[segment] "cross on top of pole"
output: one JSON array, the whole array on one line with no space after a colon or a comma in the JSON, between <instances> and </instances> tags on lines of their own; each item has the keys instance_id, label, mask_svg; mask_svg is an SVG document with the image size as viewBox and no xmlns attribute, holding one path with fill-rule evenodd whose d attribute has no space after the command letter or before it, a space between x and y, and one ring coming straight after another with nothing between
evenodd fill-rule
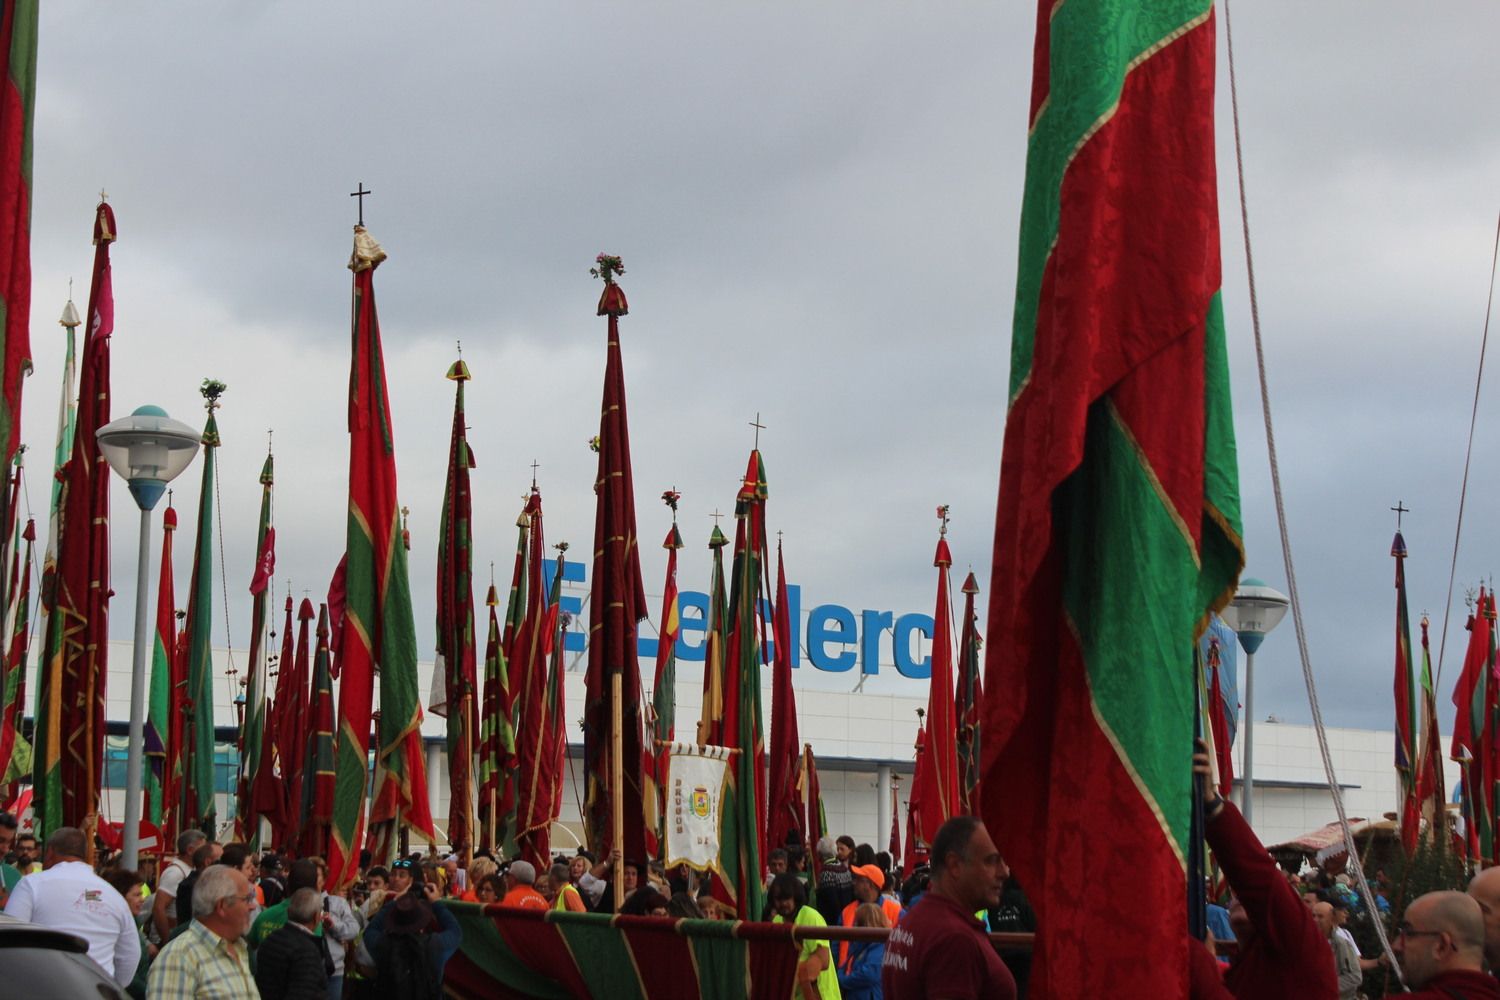
<instances>
[{"instance_id":1,"label":"cross on top of pole","mask_svg":"<svg viewBox=\"0 0 1500 1000\"><path fill-rule=\"evenodd\" d=\"M533 471L532 484L532 489L535 490L537 486L537 477L536 472L539 467L539 463L534 459L531 467Z\"/></svg>"},{"instance_id":2,"label":"cross on top of pole","mask_svg":"<svg viewBox=\"0 0 1500 1000\"><path fill-rule=\"evenodd\" d=\"M1398 505L1388 509L1397 513L1397 530L1400 531L1401 527L1401 518L1404 513L1411 512L1409 508L1405 508L1403 502L1398 499Z\"/></svg>"},{"instance_id":3,"label":"cross on top of pole","mask_svg":"<svg viewBox=\"0 0 1500 1000\"><path fill-rule=\"evenodd\" d=\"M717 508L715 508L714 512L708 516L712 517L715 521L716 526L718 526L720 518L724 515L719 512Z\"/></svg>"},{"instance_id":4,"label":"cross on top of pole","mask_svg":"<svg viewBox=\"0 0 1500 1000\"><path fill-rule=\"evenodd\" d=\"M766 425L760 424L760 413L757 411L755 419L748 424L755 428L754 447L758 451L758 439L760 430L766 429Z\"/></svg>"},{"instance_id":5,"label":"cross on top of pole","mask_svg":"<svg viewBox=\"0 0 1500 1000\"><path fill-rule=\"evenodd\" d=\"M357 184L357 192L350 192L350 196L358 198L358 225L363 226L363 197L374 192L364 189L362 181Z\"/></svg>"}]
</instances>

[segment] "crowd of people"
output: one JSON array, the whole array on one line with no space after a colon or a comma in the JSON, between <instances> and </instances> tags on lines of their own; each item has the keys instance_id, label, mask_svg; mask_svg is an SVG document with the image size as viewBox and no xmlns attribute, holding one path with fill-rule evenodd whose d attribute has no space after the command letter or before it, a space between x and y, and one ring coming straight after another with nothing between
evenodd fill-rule
<instances>
[{"instance_id":1,"label":"crowd of people","mask_svg":"<svg viewBox=\"0 0 1500 1000\"><path fill-rule=\"evenodd\" d=\"M580 851L541 870L525 860L501 861L482 853L463 864L454 856L407 855L387 866L364 864L348 891L329 891L323 858L288 859L238 843L219 844L195 829L181 834L170 857L142 856L139 869L128 869L96 843L92 865L84 831L67 827L52 832L41 846L9 815L0 813L0 896L6 915L80 936L100 969L136 1000L207 998L310 1000L440 997L445 967L462 941L449 901L580 912L614 912L618 879L622 914L712 920L733 918L734 913L688 870ZM796 847L774 849L769 856L764 920L806 925L896 929L886 938L846 941L807 938L801 941L793 1000L873 1000L930 995L923 983L949 983L943 996L991 998L1024 996L1028 954L1023 950L1001 956L989 945L987 930L1034 931L1032 910L979 821L960 816L945 826L931 849L930 862L903 878L889 855L845 837L822 839L813 859Z\"/></svg>"}]
</instances>

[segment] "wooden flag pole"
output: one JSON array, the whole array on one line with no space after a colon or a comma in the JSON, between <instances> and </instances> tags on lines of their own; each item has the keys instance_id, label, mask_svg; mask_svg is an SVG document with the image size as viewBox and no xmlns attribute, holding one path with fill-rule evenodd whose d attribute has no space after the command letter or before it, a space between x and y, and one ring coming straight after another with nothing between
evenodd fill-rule
<instances>
[{"instance_id":1,"label":"wooden flag pole","mask_svg":"<svg viewBox=\"0 0 1500 1000\"><path fill-rule=\"evenodd\" d=\"M623 670L617 668L611 671L611 773L612 846L615 851L623 852L624 836L622 751L623 738L622 705ZM619 912L624 903L623 868L624 858L621 854L619 870L612 871L611 878L614 889L615 913Z\"/></svg>"}]
</instances>

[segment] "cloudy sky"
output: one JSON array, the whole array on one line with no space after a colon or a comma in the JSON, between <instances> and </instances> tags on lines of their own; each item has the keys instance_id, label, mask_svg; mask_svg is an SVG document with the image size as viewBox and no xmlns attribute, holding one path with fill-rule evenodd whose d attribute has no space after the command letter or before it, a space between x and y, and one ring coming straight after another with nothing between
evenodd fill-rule
<instances>
[{"instance_id":1,"label":"cloudy sky","mask_svg":"<svg viewBox=\"0 0 1500 1000\"><path fill-rule=\"evenodd\" d=\"M588 265L600 250L623 254L632 311L622 329L647 590L659 594L668 514L655 497L670 485L682 491L683 588L705 589L711 511L729 510L760 413L773 529L784 530L789 574L811 604L931 611L936 504L952 504L955 565L987 575L1001 437L1033 27L1026 3L822 3L732 9L700 4L440 4L421 11L395 3L44 5L36 98L33 340L37 366L24 402L33 507L43 509L63 347L57 320L73 278L81 311L89 282L91 211L102 186L117 211L114 412L151 401L198 425L200 379L223 379L221 478L230 605L228 642L245 645L260 463L275 428L280 585L321 595L343 547L350 229L357 181L372 189L365 220L391 256L376 278L395 416L402 499L412 508L413 586L421 646L430 649L436 532L453 397L444 376L459 340L474 375L469 400L479 554L506 572L518 508L537 460L550 538L586 544L592 533L593 454L605 342ZM1406 501L1412 608L1440 626L1497 211L1499 67L1488 50L1500 30L1500 9L1489 3L1261 2L1237 10L1237 52L1259 292L1290 523L1326 719L1340 725L1390 725L1392 504ZM1220 62L1220 151L1225 273L1250 572L1284 589L1254 371L1224 62ZM1496 569L1497 407L1493 392L1482 401L1444 688L1462 652L1462 589ZM1258 660L1257 713L1308 719L1290 627L1269 639ZM135 509L122 485L115 491L114 635L128 638L134 603ZM192 523L198 465L178 483L179 512ZM905 690L888 666L868 689Z\"/></svg>"}]
</instances>

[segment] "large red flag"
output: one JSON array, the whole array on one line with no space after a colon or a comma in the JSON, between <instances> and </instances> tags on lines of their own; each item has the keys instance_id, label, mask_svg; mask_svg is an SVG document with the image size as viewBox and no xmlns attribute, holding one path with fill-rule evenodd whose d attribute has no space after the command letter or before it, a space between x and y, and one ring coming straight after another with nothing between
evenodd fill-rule
<instances>
[{"instance_id":1,"label":"large red flag","mask_svg":"<svg viewBox=\"0 0 1500 1000\"><path fill-rule=\"evenodd\" d=\"M110 344L115 320L109 247L118 235L111 206L102 202L97 206L93 230L95 254L79 388L77 420L71 456L61 472L63 490L56 573L48 594L48 630L40 664L38 713L35 746L35 811L38 835L45 836L60 826L79 826L91 834L96 824L103 757L108 635L107 611L110 592L109 501L110 470L98 446L97 431L110 421Z\"/></svg>"},{"instance_id":2,"label":"large red flag","mask_svg":"<svg viewBox=\"0 0 1500 1000\"><path fill-rule=\"evenodd\" d=\"M613 277L624 270L618 257L599 254L596 271L606 284L596 311L607 318L608 343L599 432L594 547L589 614L589 637L583 729L586 787L584 823L588 842L601 857L618 848L630 859L644 860L646 849L646 821L643 801L641 683L636 641L638 622L646 616L647 608L639 561L625 387L618 320L629 312L626 297Z\"/></svg>"},{"instance_id":3,"label":"large red flag","mask_svg":"<svg viewBox=\"0 0 1500 1000\"><path fill-rule=\"evenodd\" d=\"M792 660L790 614L785 571L781 544L778 540L776 601L773 610L773 663L769 795L766 812L768 825L767 842L769 849L781 848L789 843L806 844L805 814L799 793L802 746L798 733L796 700L792 682Z\"/></svg>"},{"instance_id":4,"label":"large red flag","mask_svg":"<svg viewBox=\"0 0 1500 1000\"><path fill-rule=\"evenodd\" d=\"M1211 0L1080 6L1039 2L1007 402L987 629L982 787L984 821L1037 910L1040 928L1030 982L1033 995L1079 997L1121 993L1120 969L1129 967L1129 995L1179 997L1187 993L1187 892L1195 690L1192 651L1210 613L1230 600L1243 562L1235 453L1223 324L1214 135L1215 25ZM1100 900L1123 902L1151 919L1125 920Z\"/></svg>"}]
</instances>

